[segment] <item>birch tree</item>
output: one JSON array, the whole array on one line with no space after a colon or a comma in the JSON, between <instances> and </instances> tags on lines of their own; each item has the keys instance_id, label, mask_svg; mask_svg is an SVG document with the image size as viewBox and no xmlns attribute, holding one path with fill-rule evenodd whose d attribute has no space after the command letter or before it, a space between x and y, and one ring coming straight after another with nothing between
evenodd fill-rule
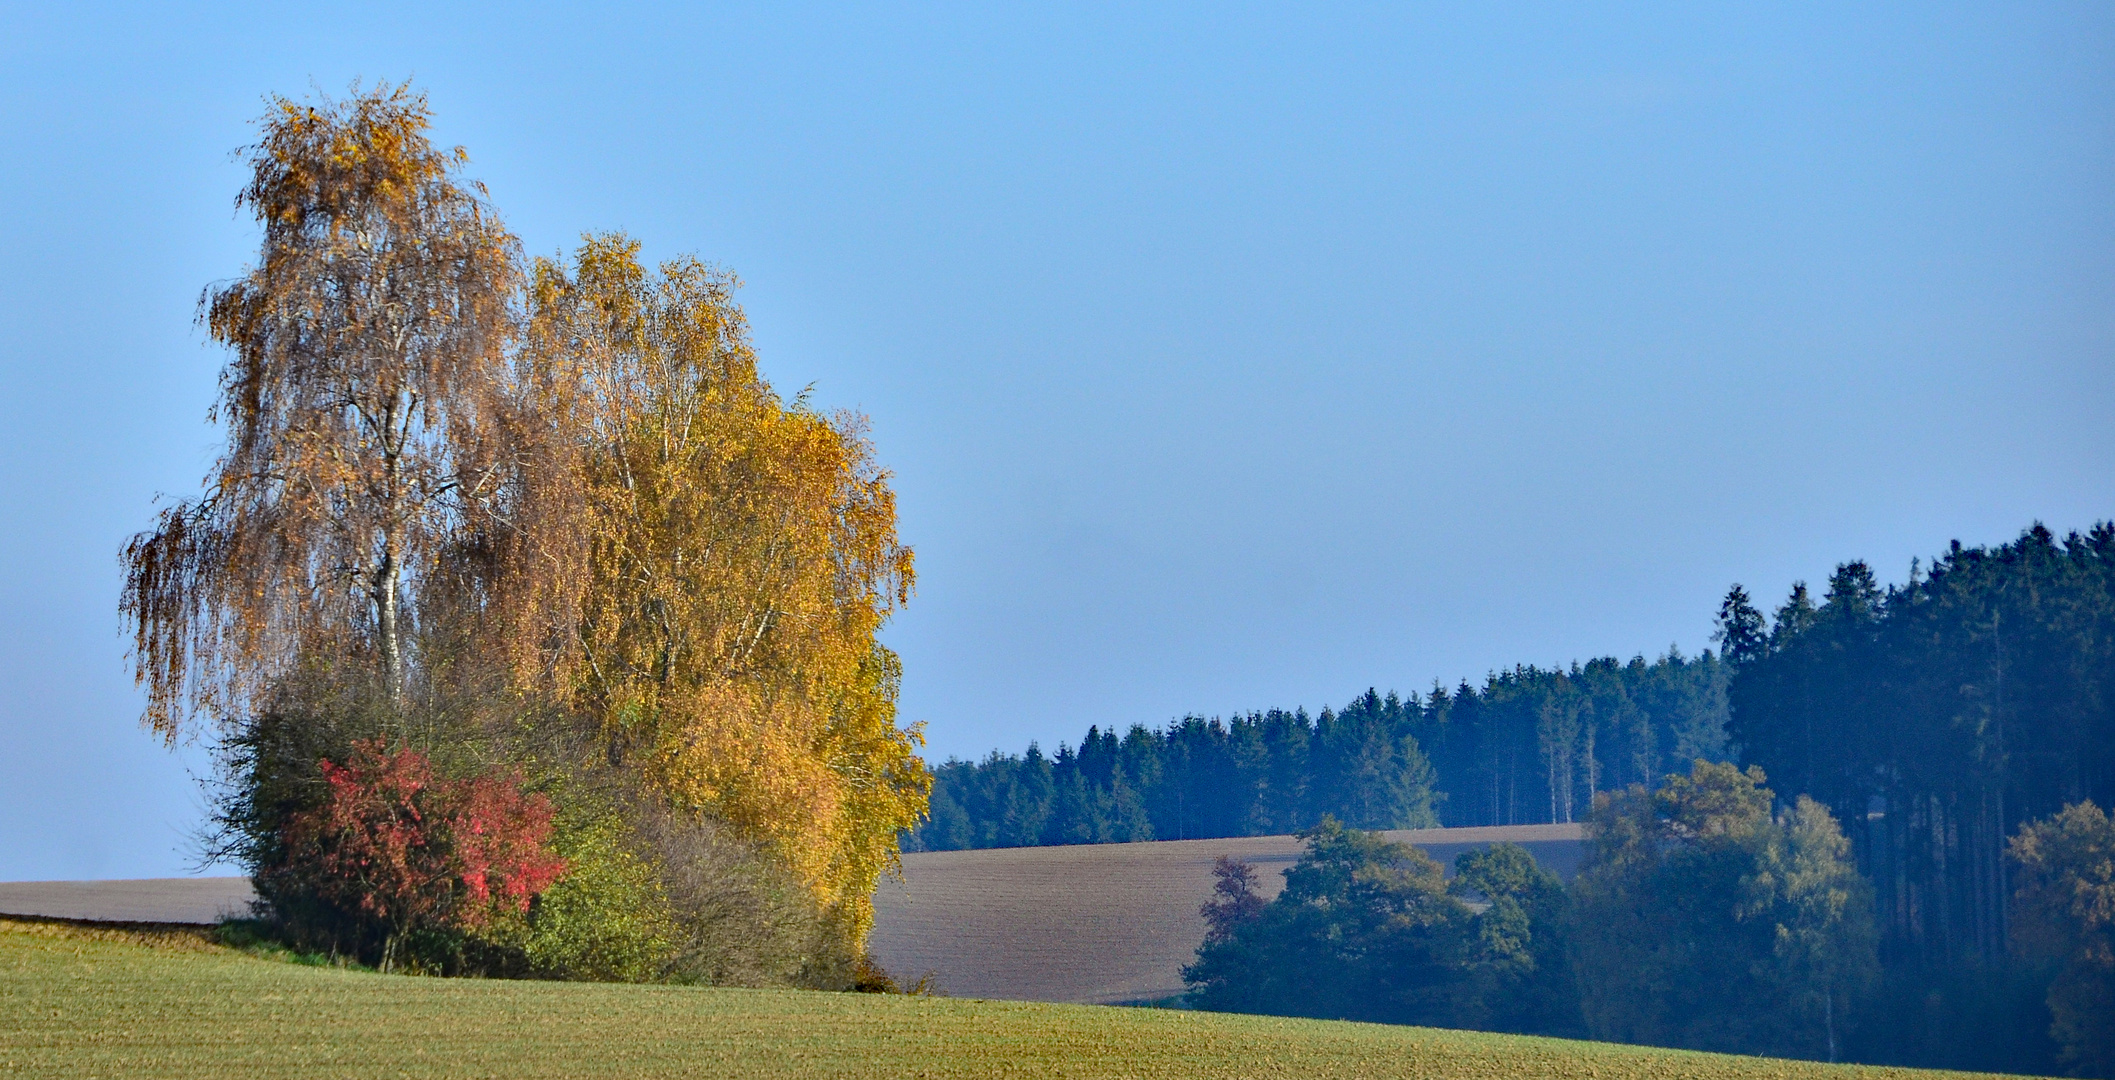
<instances>
[{"instance_id":1,"label":"birch tree","mask_svg":"<svg viewBox=\"0 0 2115 1080\"><path fill-rule=\"evenodd\" d=\"M367 667L391 703L400 705L413 663L413 591L453 544L505 529L503 507L517 462L509 450L507 349L519 264L516 243L482 201L482 189L458 179L467 155L431 143L427 102L406 83L308 104L275 97L247 157L254 175L237 200L263 227L259 260L243 277L202 297L201 317L213 340L232 350L210 419L226 426L227 444L197 499L172 504L125 549L122 609L132 629L136 676L147 692L145 723L172 740L198 712L234 717L303 657L349 658Z\"/></svg>"},{"instance_id":2,"label":"birch tree","mask_svg":"<svg viewBox=\"0 0 2115 1080\"><path fill-rule=\"evenodd\" d=\"M931 778L916 754L921 732L895 725L899 662L875 635L909 596L914 580L912 552L897 539L894 496L856 414L825 415L779 397L759 373L732 276L692 259L674 260L652 274L638 261L636 241L607 235L586 241L569 266L541 260L534 270L525 366L552 392L537 409L573 435L583 503L585 576L573 663L578 707L599 729L609 766L634 769L675 807L713 817L783 857L856 945L871 922L871 894L878 877L897 858L897 831L917 825L926 807Z\"/></svg>"}]
</instances>

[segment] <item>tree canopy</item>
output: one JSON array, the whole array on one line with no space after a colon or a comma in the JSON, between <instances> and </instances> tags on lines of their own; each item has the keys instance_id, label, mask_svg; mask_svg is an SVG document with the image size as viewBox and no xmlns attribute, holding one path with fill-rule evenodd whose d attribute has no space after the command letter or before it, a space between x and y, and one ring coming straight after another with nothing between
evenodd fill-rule
<instances>
[{"instance_id":1,"label":"tree canopy","mask_svg":"<svg viewBox=\"0 0 2115 1080\"><path fill-rule=\"evenodd\" d=\"M1195 962L1184 969L1192 1004L1205 1009L1577 1035L1577 1001L1565 952L1563 887L1521 848L1506 844L1460 856L1452 883L1424 852L1327 819L1302 834L1308 850L1285 874L1285 888L1267 904L1258 898L1253 873L1245 864L1221 860L1215 899L1204 906L1209 930Z\"/></svg>"},{"instance_id":2,"label":"tree canopy","mask_svg":"<svg viewBox=\"0 0 2115 1080\"><path fill-rule=\"evenodd\" d=\"M2022 829L2010 842L2010 854L2020 871L2016 905L2020 929L2015 946L2026 956L2059 968L2046 996L2059 1061L2082 1075L2115 1075L2115 820L2091 802L2073 804L2051 817Z\"/></svg>"},{"instance_id":3,"label":"tree canopy","mask_svg":"<svg viewBox=\"0 0 2115 1080\"><path fill-rule=\"evenodd\" d=\"M919 730L894 724L899 662L874 636L914 586L912 552L896 540L894 496L855 415L827 416L782 402L758 373L732 275L686 258L649 272L638 262L636 241L606 235L586 241L568 267L546 259L535 266L529 341L538 369L565 374L549 415L565 415L576 450L585 566L579 609L577 701L599 725L609 765L635 764L667 796L774 844L827 901L865 930L873 882L894 856L896 834L922 816L929 782L915 751Z\"/></svg>"},{"instance_id":4,"label":"tree canopy","mask_svg":"<svg viewBox=\"0 0 2115 1080\"><path fill-rule=\"evenodd\" d=\"M1574 889L1578 967L1595 975L1579 983L1587 1026L1597 1038L1702 1049L1835 1059L1844 1010L1862 995L1878 969L1869 889L1849 858L1848 844L1824 807L1805 798L1775 817L1761 770L1697 761L1686 775L1671 775L1654 790L1638 786L1599 797L1589 829L1592 854Z\"/></svg>"}]
</instances>

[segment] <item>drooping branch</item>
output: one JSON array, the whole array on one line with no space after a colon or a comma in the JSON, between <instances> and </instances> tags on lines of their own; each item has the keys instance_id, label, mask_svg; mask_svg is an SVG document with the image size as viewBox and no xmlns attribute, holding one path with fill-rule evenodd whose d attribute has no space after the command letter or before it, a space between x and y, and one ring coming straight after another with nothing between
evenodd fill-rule
<instances>
[{"instance_id":1,"label":"drooping branch","mask_svg":"<svg viewBox=\"0 0 2115 1080\"><path fill-rule=\"evenodd\" d=\"M341 101L275 101L249 154L254 178L239 199L264 229L259 261L247 275L201 299L201 318L212 338L232 351L210 419L227 427L228 448L207 480L208 497L172 508L127 547L124 611L133 626L135 672L147 692L146 722L172 738L195 712L234 715L303 655L369 663L390 698L399 697L410 675L417 595L440 562L473 534L507 531L489 513L528 452L508 356L519 261L515 241L456 175L465 156L430 143L426 102L406 86L383 86Z\"/></svg>"}]
</instances>

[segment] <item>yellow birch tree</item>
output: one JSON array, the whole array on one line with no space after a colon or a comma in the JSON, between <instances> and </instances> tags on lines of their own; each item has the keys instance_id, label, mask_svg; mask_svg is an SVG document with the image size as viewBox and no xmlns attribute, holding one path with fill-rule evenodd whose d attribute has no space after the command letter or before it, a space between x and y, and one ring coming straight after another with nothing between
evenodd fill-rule
<instances>
[{"instance_id":1,"label":"yellow birch tree","mask_svg":"<svg viewBox=\"0 0 2115 1080\"><path fill-rule=\"evenodd\" d=\"M898 660L875 636L914 586L912 552L897 539L894 497L856 414L829 416L779 398L759 373L732 276L691 259L672 261L652 275L638 261L638 244L618 235L585 241L570 267L540 260L532 274L528 351L550 395L543 411L577 435L586 574L579 610L578 698L583 711L598 723L609 764L632 767L677 807L710 815L784 857L856 949L871 923L871 890L897 857L897 833L923 814L931 780L916 752L921 732L895 724Z\"/></svg>"}]
</instances>

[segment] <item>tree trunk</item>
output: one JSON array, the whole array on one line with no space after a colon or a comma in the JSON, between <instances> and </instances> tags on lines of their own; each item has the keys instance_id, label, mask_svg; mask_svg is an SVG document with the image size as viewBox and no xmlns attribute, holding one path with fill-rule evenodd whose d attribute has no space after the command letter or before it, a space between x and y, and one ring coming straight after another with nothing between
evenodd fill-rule
<instances>
[{"instance_id":1,"label":"tree trunk","mask_svg":"<svg viewBox=\"0 0 2115 1080\"><path fill-rule=\"evenodd\" d=\"M399 614L400 554L403 494L401 453L408 438L409 412L397 392L390 392L382 411L380 436L383 449L383 506L382 550L375 576L375 606L385 694L393 710L401 711L404 666Z\"/></svg>"},{"instance_id":2,"label":"tree trunk","mask_svg":"<svg viewBox=\"0 0 2115 1080\"><path fill-rule=\"evenodd\" d=\"M1833 1019L1833 989L1825 991L1824 1004L1824 1016L1827 1044L1827 1061L1832 1064L1836 1063L1838 1059L1837 1042Z\"/></svg>"},{"instance_id":3,"label":"tree trunk","mask_svg":"<svg viewBox=\"0 0 2115 1080\"><path fill-rule=\"evenodd\" d=\"M375 597L378 634L385 694L393 707L402 705L403 661L399 622L399 590L400 568L392 546L386 551L376 572Z\"/></svg>"}]
</instances>

